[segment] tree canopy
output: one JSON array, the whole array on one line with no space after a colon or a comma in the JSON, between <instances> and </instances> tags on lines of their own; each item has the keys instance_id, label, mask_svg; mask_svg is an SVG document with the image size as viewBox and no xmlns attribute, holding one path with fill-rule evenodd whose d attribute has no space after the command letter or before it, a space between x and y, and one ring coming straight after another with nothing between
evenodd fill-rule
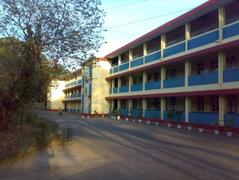
<instances>
[{"instance_id":1,"label":"tree canopy","mask_svg":"<svg viewBox=\"0 0 239 180\"><path fill-rule=\"evenodd\" d=\"M0 36L5 37L14 37L22 41L28 42L29 47L38 62L41 56L43 55L70 68L80 65L81 62L91 55L101 46L103 38L101 34L103 30L103 21L104 13L100 6L100 0L16 0L0 0L3 12L0 15Z\"/></svg>"}]
</instances>

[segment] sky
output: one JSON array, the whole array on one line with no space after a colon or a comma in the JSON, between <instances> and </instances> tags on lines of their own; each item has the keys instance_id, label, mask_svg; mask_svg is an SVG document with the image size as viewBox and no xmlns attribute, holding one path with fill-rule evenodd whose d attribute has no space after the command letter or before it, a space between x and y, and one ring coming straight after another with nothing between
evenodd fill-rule
<instances>
[{"instance_id":1,"label":"sky","mask_svg":"<svg viewBox=\"0 0 239 180\"><path fill-rule=\"evenodd\" d=\"M107 30L104 34L105 40L105 44L103 44L96 55L98 57L103 57L108 54L137 38L154 29L173 19L182 14L190 10L207 1L208 0L102 0L102 8L106 11L105 22L105 27Z\"/></svg>"}]
</instances>

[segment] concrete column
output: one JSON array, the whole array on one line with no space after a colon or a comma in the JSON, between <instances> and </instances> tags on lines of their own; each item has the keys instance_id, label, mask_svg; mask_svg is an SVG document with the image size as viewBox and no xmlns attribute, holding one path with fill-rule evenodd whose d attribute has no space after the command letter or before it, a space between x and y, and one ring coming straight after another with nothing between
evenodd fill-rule
<instances>
[{"instance_id":1,"label":"concrete column","mask_svg":"<svg viewBox=\"0 0 239 180\"><path fill-rule=\"evenodd\" d=\"M117 101L117 108L118 110L121 109L121 100L119 98Z\"/></svg>"},{"instance_id":2,"label":"concrete column","mask_svg":"<svg viewBox=\"0 0 239 180\"><path fill-rule=\"evenodd\" d=\"M121 56L122 55L118 55L118 65L122 64L121 63L121 59L122 61Z\"/></svg>"},{"instance_id":3,"label":"concrete column","mask_svg":"<svg viewBox=\"0 0 239 180\"><path fill-rule=\"evenodd\" d=\"M133 52L130 48L129 53L129 61L133 60Z\"/></svg>"},{"instance_id":4,"label":"concrete column","mask_svg":"<svg viewBox=\"0 0 239 180\"><path fill-rule=\"evenodd\" d=\"M120 92L121 82L121 77L118 77L118 94Z\"/></svg>"},{"instance_id":5,"label":"concrete column","mask_svg":"<svg viewBox=\"0 0 239 180\"><path fill-rule=\"evenodd\" d=\"M161 67L161 88L162 90L164 88L164 84L163 86L164 83L165 78L166 80L166 68L165 67Z\"/></svg>"},{"instance_id":6,"label":"concrete column","mask_svg":"<svg viewBox=\"0 0 239 180\"><path fill-rule=\"evenodd\" d=\"M191 111L191 97L185 97L185 122L189 122L189 114Z\"/></svg>"},{"instance_id":7,"label":"concrete column","mask_svg":"<svg viewBox=\"0 0 239 180\"><path fill-rule=\"evenodd\" d=\"M161 35L161 60L163 60L163 51L166 47L166 34L164 33L162 34Z\"/></svg>"},{"instance_id":8,"label":"concrete column","mask_svg":"<svg viewBox=\"0 0 239 180\"><path fill-rule=\"evenodd\" d=\"M132 75L129 75L129 92L131 92L131 86L133 83L133 79Z\"/></svg>"},{"instance_id":9,"label":"concrete column","mask_svg":"<svg viewBox=\"0 0 239 180\"><path fill-rule=\"evenodd\" d=\"M143 56L146 56L147 54L147 43L144 43L143 46Z\"/></svg>"},{"instance_id":10,"label":"concrete column","mask_svg":"<svg viewBox=\"0 0 239 180\"><path fill-rule=\"evenodd\" d=\"M221 86L223 83L223 72L225 68L226 64L226 56L225 52L222 51L218 53L218 82Z\"/></svg>"},{"instance_id":11,"label":"concrete column","mask_svg":"<svg viewBox=\"0 0 239 180\"><path fill-rule=\"evenodd\" d=\"M112 87L111 92L113 95L113 92L115 84L114 79L110 80L112 81Z\"/></svg>"},{"instance_id":12,"label":"concrete column","mask_svg":"<svg viewBox=\"0 0 239 180\"><path fill-rule=\"evenodd\" d=\"M129 103L128 107L129 115L131 115L131 111L133 106L133 100L131 99L129 99L128 103Z\"/></svg>"},{"instance_id":13,"label":"concrete column","mask_svg":"<svg viewBox=\"0 0 239 180\"><path fill-rule=\"evenodd\" d=\"M147 110L147 99L143 99L142 102L143 100L143 117L145 117L145 110Z\"/></svg>"},{"instance_id":14,"label":"concrete column","mask_svg":"<svg viewBox=\"0 0 239 180\"><path fill-rule=\"evenodd\" d=\"M191 73L191 63L188 59L188 61L185 61L185 87L188 87L188 80Z\"/></svg>"},{"instance_id":15,"label":"concrete column","mask_svg":"<svg viewBox=\"0 0 239 180\"><path fill-rule=\"evenodd\" d=\"M143 92L145 89L145 85L147 82L147 73L145 72L143 72Z\"/></svg>"},{"instance_id":16,"label":"concrete column","mask_svg":"<svg viewBox=\"0 0 239 180\"><path fill-rule=\"evenodd\" d=\"M219 124L220 126L224 126L224 116L226 112L226 100L225 96L219 96Z\"/></svg>"},{"instance_id":17,"label":"concrete column","mask_svg":"<svg viewBox=\"0 0 239 180\"><path fill-rule=\"evenodd\" d=\"M160 104L161 108L160 106L161 116L161 120L164 120L164 112L166 109L166 99L165 98L161 98L160 100Z\"/></svg>"},{"instance_id":18,"label":"concrete column","mask_svg":"<svg viewBox=\"0 0 239 180\"><path fill-rule=\"evenodd\" d=\"M220 7L218 8L218 12L219 26L219 41L220 43L223 39L223 28L225 24L225 8L224 7Z\"/></svg>"},{"instance_id":19,"label":"concrete column","mask_svg":"<svg viewBox=\"0 0 239 180\"><path fill-rule=\"evenodd\" d=\"M189 40L191 35L190 32L191 31L190 28L190 23L186 23L185 26L185 34L186 46L186 50L188 50L188 40Z\"/></svg>"}]
</instances>

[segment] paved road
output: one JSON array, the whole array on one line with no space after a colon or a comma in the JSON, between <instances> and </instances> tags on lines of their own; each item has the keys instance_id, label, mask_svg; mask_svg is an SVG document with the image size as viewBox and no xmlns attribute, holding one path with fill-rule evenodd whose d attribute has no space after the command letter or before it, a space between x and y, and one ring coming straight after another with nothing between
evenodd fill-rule
<instances>
[{"instance_id":1,"label":"paved road","mask_svg":"<svg viewBox=\"0 0 239 180\"><path fill-rule=\"evenodd\" d=\"M57 113L47 112L39 112L40 116L59 121L62 125L72 127L74 131L74 139L72 143L64 146L57 145L50 148L26 159L20 161L11 166L0 171L0 179L21 179L25 180L44 179L58 179L109 180L121 180L125 179L129 180L154 179L208 179L215 180L226 179L239 180L239 142L238 137L217 136L209 134L200 134L197 132L188 132L185 130L169 129L166 127L157 127L153 126L113 120L101 119L81 119L75 116L69 114L59 117Z\"/></svg>"}]
</instances>

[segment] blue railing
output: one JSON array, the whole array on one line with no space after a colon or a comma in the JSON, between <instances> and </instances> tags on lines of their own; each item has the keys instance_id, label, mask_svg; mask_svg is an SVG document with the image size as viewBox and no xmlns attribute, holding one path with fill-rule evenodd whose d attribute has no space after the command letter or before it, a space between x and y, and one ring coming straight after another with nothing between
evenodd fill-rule
<instances>
[{"instance_id":1,"label":"blue railing","mask_svg":"<svg viewBox=\"0 0 239 180\"><path fill-rule=\"evenodd\" d=\"M216 71L214 72L212 72L204 74L193 75L189 76L189 86L198 85L210 84L214 84L218 83L218 72Z\"/></svg>"},{"instance_id":2,"label":"blue railing","mask_svg":"<svg viewBox=\"0 0 239 180\"><path fill-rule=\"evenodd\" d=\"M122 86L119 88L119 92L122 93L129 92L129 86Z\"/></svg>"},{"instance_id":3,"label":"blue railing","mask_svg":"<svg viewBox=\"0 0 239 180\"><path fill-rule=\"evenodd\" d=\"M142 57L131 61L130 64L131 67L134 67L144 64L144 58Z\"/></svg>"},{"instance_id":4,"label":"blue railing","mask_svg":"<svg viewBox=\"0 0 239 180\"><path fill-rule=\"evenodd\" d=\"M145 63L149 63L154 61L162 59L161 58L161 51L157 51L157 52L152 53L146 56L145 57Z\"/></svg>"},{"instance_id":5,"label":"blue railing","mask_svg":"<svg viewBox=\"0 0 239 180\"><path fill-rule=\"evenodd\" d=\"M175 45L171 45L173 46L168 47L164 50L164 54L163 52L164 57L166 57L177 54L178 53L185 51L186 43L184 42L182 42Z\"/></svg>"},{"instance_id":6,"label":"blue railing","mask_svg":"<svg viewBox=\"0 0 239 180\"><path fill-rule=\"evenodd\" d=\"M226 126L230 125L228 126L233 125L231 126L235 127L239 128L239 113L228 113L224 115L224 125Z\"/></svg>"},{"instance_id":7,"label":"blue railing","mask_svg":"<svg viewBox=\"0 0 239 180\"><path fill-rule=\"evenodd\" d=\"M145 83L145 90L149 90L160 89L161 87L161 81L153 81Z\"/></svg>"},{"instance_id":8,"label":"blue railing","mask_svg":"<svg viewBox=\"0 0 239 180\"><path fill-rule=\"evenodd\" d=\"M155 118L160 119L161 115L161 114L160 110L153 110L147 109L149 110L145 110L144 115L145 118Z\"/></svg>"},{"instance_id":9,"label":"blue railing","mask_svg":"<svg viewBox=\"0 0 239 180\"><path fill-rule=\"evenodd\" d=\"M200 124L205 124L212 125L219 120L219 113L217 112L193 112L189 113L189 121L193 123Z\"/></svg>"},{"instance_id":10,"label":"blue railing","mask_svg":"<svg viewBox=\"0 0 239 180\"><path fill-rule=\"evenodd\" d=\"M224 82L232 82L239 81L239 68L234 68L232 69L228 69L224 70L223 79L224 77Z\"/></svg>"},{"instance_id":11,"label":"blue railing","mask_svg":"<svg viewBox=\"0 0 239 180\"><path fill-rule=\"evenodd\" d=\"M142 91L143 89L143 84L141 83L137 83L139 84L135 84L131 85L131 91Z\"/></svg>"},{"instance_id":12,"label":"blue railing","mask_svg":"<svg viewBox=\"0 0 239 180\"><path fill-rule=\"evenodd\" d=\"M215 42L219 39L219 30L216 30L212 31L208 33L208 32L206 33L193 38L188 41L188 48L189 50L192 49L202 46Z\"/></svg>"},{"instance_id":13,"label":"blue railing","mask_svg":"<svg viewBox=\"0 0 239 180\"><path fill-rule=\"evenodd\" d=\"M223 33L223 37L224 39L239 35L239 21L235 22L226 26L225 28L224 26Z\"/></svg>"},{"instance_id":14,"label":"blue railing","mask_svg":"<svg viewBox=\"0 0 239 180\"><path fill-rule=\"evenodd\" d=\"M128 70L129 66L129 62L122 64L119 66L119 71Z\"/></svg>"},{"instance_id":15,"label":"blue railing","mask_svg":"<svg viewBox=\"0 0 239 180\"><path fill-rule=\"evenodd\" d=\"M164 114L163 119L166 120L170 120L184 122L185 120L185 112L177 111L179 112L175 111L164 111Z\"/></svg>"},{"instance_id":16,"label":"blue railing","mask_svg":"<svg viewBox=\"0 0 239 180\"><path fill-rule=\"evenodd\" d=\"M176 78L164 80L164 88L171 88L178 87L182 87L186 84L185 83L184 77L176 77Z\"/></svg>"},{"instance_id":17,"label":"blue railing","mask_svg":"<svg viewBox=\"0 0 239 180\"><path fill-rule=\"evenodd\" d=\"M129 114L129 113L128 109L121 109L121 115L126 116L130 115Z\"/></svg>"},{"instance_id":18,"label":"blue railing","mask_svg":"<svg viewBox=\"0 0 239 180\"><path fill-rule=\"evenodd\" d=\"M114 88L113 89L113 93L118 93L118 87Z\"/></svg>"},{"instance_id":19,"label":"blue railing","mask_svg":"<svg viewBox=\"0 0 239 180\"><path fill-rule=\"evenodd\" d=\"M116 66L112 68L112 73L115 73L119 71L119 67L117 66Z\"/></svg>"},{"instance_id":20,"label":"blue railing","mask_svg":"<svg viewBox=\"0 0 239 180\"><path fill-rule=\"evenodd\" d=\"M143 110L137 109L133 109L130 111L130 115L133 117L142 117L143 115Z\"/></svg>"}]
</instances>

